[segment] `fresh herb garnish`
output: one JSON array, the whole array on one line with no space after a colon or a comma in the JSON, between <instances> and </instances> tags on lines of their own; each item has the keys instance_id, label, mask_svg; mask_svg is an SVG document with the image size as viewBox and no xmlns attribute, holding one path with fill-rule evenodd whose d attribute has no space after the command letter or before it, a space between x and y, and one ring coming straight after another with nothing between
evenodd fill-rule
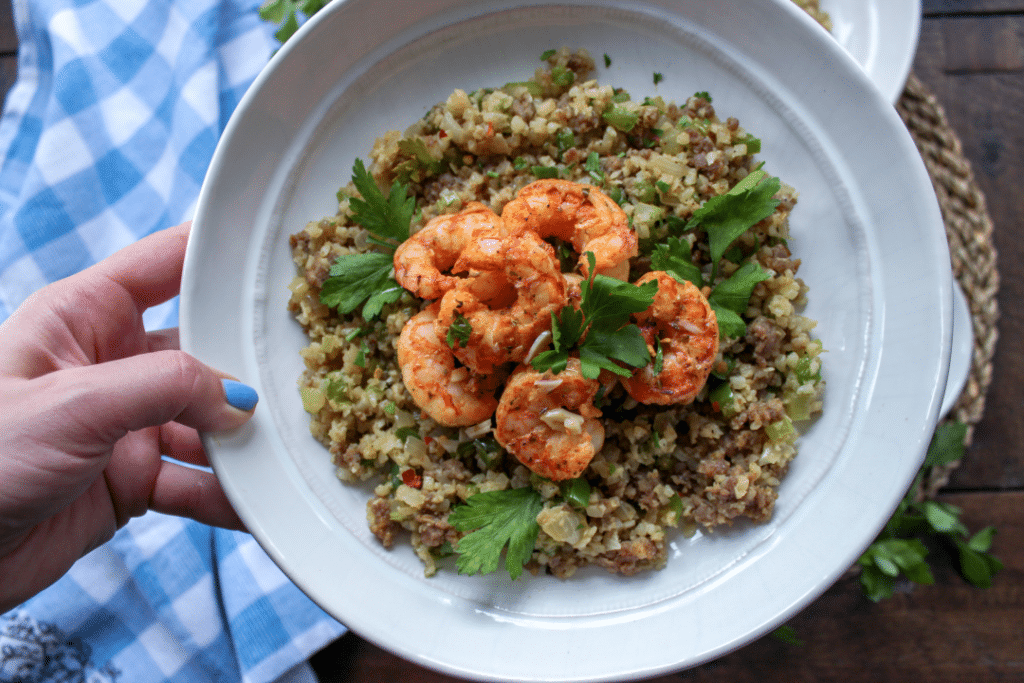
<instances>
[{"instance_id":1,"label":"fresh herb garnish","mask_svg":"<svg viewBox=\"0 0 1024 683\"><path fill-rule=\"evenodd\" d=\"M710 103L708 104L712 103L712 98L710 94L706 91L699 91L694 94L695 99L696 98L702 99Z\"/></svg>"},{"instance_id":2,"label":"fresh herb garnish","mask_svg":"<svg viewBox=\"0 0 1024 683\"><path fill-rule=\"evenodd\" d=\"M958 554L961 577L976 587L989 588L993 577L1004 565L989 552L995 532L994 527L988 527L972 535L960 519L960 510L952 505L932 500L916 501L914 495L928 469L954 462L963 456L966 425L956 421L943 424L935 432L924 463L912 486L883 530L858 560L861 570L860 581L865 595L874 602L893 596L896 580L901 574L914 583L929 585L935 581L926 558L929 553L925 540L936 540L952 547Z\"/></svg>"},{"instance_id":3,"label":"fresh herb garnish","mask_svg":"<svg viewBox=\"0 0 1024 683\"><path fill-rule=\"evenodd\" d=\"M407 196L407 185L397 182L392 184L388 196L384 195L373 178L365 169L362 160L356 159L353 169L353 182L362 197L352 197L349 202L353 212L353 220L371 233L370 242L392 250L409 237L410 226L415 207L415 199Z\"/></svg>"},{"instance_id":4,"label":"fresh herb garnish","mask_svg":"<svg viewBox=\"0 0 1024 683\"><path fill-rule=\"evenodd\" d=\"M717 264L733 241L758 222L771 215L779 204L774 195L782 188L779 178L770 177L760 168L749 174L726 193L709 199L695 211L687 224L687 229L701 228L708 233L713 273L717 271Z\"/></svg>"},{"instance_id":5,"label":"fresh herb garnish","mask_svg":"<svg viewBox=\"0 0 1024 683\"><path fill-rule=\"evenodd\" d=\"M405 444L409 437L412 437L423 440L418 429L414 427L407 426L398 428L395 433L397 437Z\"/></svg>"},{"instance_id":6,"label":"fresh herb garnish","mask_svg":"<svg viewBox=\"0 0 1024 683\"><path fill-rule=\"evenodd\" d=\"M555 136L555 140L559 156L560 159L564 153L575 146L575 137L571 129L567 128L563 128L558 131Z\"/></svg>"},{"instance_id":7,"label":"fresh herb garnish","mask_svg":"<svg viewBox=\"0 0 1024 683\"><path fill-rule=\"evenodd\" d=\"M664 77L662 73L658 72L654 72L653 75L653 84L656 85L660 83L663 79Z\"/></svg>"},{"instance_id":8,"label":"fresh herb garnish","mask_svg":"<svg viewBox=\"0 0 1024 683\"><path fill-rule=\"evenodd\" d=\"M458 506L449 514L448 521L457 531L470 532L459 540L455 548L459 555L456 563L459 574L487 574L497 569L502 551L507 547L505 566L511 578L516 580L522 573L523 567L531 557L539 530L536 518L542 507L541 494L529 486L524 488L478 493L468 498L465 505Z\"/></svg>"},{"instance_id":9,"label":"fresh herb garnish","mask_svg":"<svg viewBox=\"0 0 1024 683\"><path fill-rule=\"evenodd\" d=\"M597 186L602 186L605 181L605 174L601 164L599 154L595 151L591 151L584 164L584 168Z\"/></svg>"},{"instance_id":10,"label":"fresh herb garnish","mask_svg":"<svg viewBox=\"0 0 1024 683\"><path fill-rule=\"evenodd\" d=\"M551 69L551 79L553 84L562 87L567 87L573 84L575 80L575 73L566 67L560 66L553 66Z\"/></svg>"},{"instance_id":11,"label":"fresh herb garnish","mask_svg":"<svg viewBox=\"0 0 1024 683\"><path fill-rule=\"evenodd\" d=\"M768 279L772 276L755 262L747 262L728 278L716 285L707 300L716 314L720 336L737 338L746 334L746 324L742 317L747 308L753 288L760 282Z\"/></svg>"},{"instance_id":12,"label":"fresh herb garnish","mask_svg":"<svg viewBox=\"0 0 1024 683\"><path fill-rule=\"evenodd\" d=\"M459 444L456 450L456 455L461 458L479 457L486 468L491 468L500 462L504 453L504 449L500 445L494 438L489 437L487 438L479 438L463 442Z\"/></svg>"},{"instance_id":13,"label":"fresh herb garnish","mask_svg":"<svg viewBox=\"0 0 1024 683\"><path fill-rule=\"evenodd\" d=\"M738 145L741 143L746 145L747 150L747 154L757 154L761 152L762 142L760 139L748 134L747 136L736 141Z\"/></svg>"},{"instance_id":14,"label":"fresh herb garnish","mask_svg":"<svg viewBox=\"0 0 1024 683\"><path fill-rule=\"evenodd\" d=\"M658 270L667 272L680 282L689 281L698 287L703 287L703 279L700 268L691 261L691 249L689 243L684 239L676 237L668 237L665 241L655 245L651 257L651 270Z\"/></svg>"},{"instance_id":15,"label":"fresh herb garnish","mask_svg":"<svg viewBox=\"0 0 1024 683\"><path fill-rule=\"evenodd\" d=\"M416 201L407 195L407 187L398 181L392 185L386 198L360 159L354 163L352 181L362 196L349 199L353 220L371 233L368 241L384 251L340 256L333 265L321 289L320 299L325 305L335 308L342 314L349 314L362 305L361 316L368 321L379 315L383 307L398 300L404 290L392 277L394 249L407 238Z\"/></svg>"},{"instance_id":16,"label":"fresh herb garnish","mask_svg":"<svg viewBox=\"0 0 1024 683\"><path fill-rule=\"evenodd\" d=\"M645 366L651 359L646 343L638 327L628 322L630 314L644 311L650 306L657 289L657 281L653 280L639 286L595 273L596 260L592 252L587 252L590 276L580 285L582 293L579 310L571 305L564 306L558 315L552 313L552 348L537 355L531 364L539 373L548 370L557 373L565 369L571 350L578 351L583 376L595 380L603 368L621 376L628 376L633 372L620 366L620 362L635 368Z\"/></svg>"},{"instance_id":17,"label":"fresh herb garnish","mask_svg":"<svg viewBox=\"0 0 1024 683\"><path fill-rule=\"evenodd\" d=\"M558 177L558 166L550 166L534 165L531 169L534 176L539 179L554 179Z\"/></svg>"},{"instance_id":18,"label":"fresh herb garnish","mask_svg":"<svg viewBox=\"0 0 1024 683\"><path fill-rule=\"evenodd\" d=\"M279 25L279 29L275 34L275 38L282 44L288 40L299 28L298 12L300 12L308 18L324 7L328 0L270 0L262 5L258 11L260 18L271 23Z\"/></svg>"},{"instance_id":19,"label":"fresh herb garnish","mask_svg":"<svg viewBox=\"0 0 1024 683\"><path fill-rule=\"evenodd\" d=\"M472 332L472 328L468 320L462 313L456 313L453 321L448 330L446 337L446 342L449 347L454 349L459 345L465 347L471 336Z\"/></svg>"},{"instance_id":20,"label":"fresh herb garnish","mask_svg":"<svg viewBox=\"0 0 1024 683\"><path fill-rule=\"evenodd\" d=\"M391 276L393 265L392 256L377 252L347 255L338 258L332 266L320 292L320 301L326 305L335 308L342 314L348 314L362 306L362 315L364 319L369 320L377 316L384 305L398 300L403 290Z\"/></svg>"}]
</instances>

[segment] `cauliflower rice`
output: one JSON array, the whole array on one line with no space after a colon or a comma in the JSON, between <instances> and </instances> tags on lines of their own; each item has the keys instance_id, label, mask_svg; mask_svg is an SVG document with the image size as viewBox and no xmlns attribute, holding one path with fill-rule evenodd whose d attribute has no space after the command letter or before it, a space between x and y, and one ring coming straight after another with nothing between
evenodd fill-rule
<instances>
[{"instance_id":1,"label":"cauliflower rice","mask_svg":"<svg viewBox=\"0 0 1024 683\"><path fill-rule=\"evenodd\" d=\"M775 212L742 235L732 249L757 262L771 277L755 286L744 316L746 335L721 340L716 372L692 404L666 407L637 404L620 388L605 398L605 444L585 473L590 498L575 501L561 486L531 473L492 439L493 419L467 428L442 427L421 414L402 382L394 345L404 324L425 304L408 293L369 323L355 313L343 316L320 302L319 291L338 255L367 251L367 232L349 219L353 185L341 188L337 214L312 222L290 239L298 274L291 286L289 309L309 337L299 389L312 434L327 448L342 482L373 485L367 508L368 525L386 548L408 537L430 576L444 565L463 534L447 523L450 511L475 493L532 486L543 496L539 536L526 570L565 578L589 564L627 575L664 566L671 534L708 530L744 517L759 523L771 518L778 487L797 451L794 424L821 412L820 342L811 334L816 323L800 314L808 290L787 245L789 213L796 203L796 192L783 184ZM754 154L760 144L733 118L719 119L707 93L698 93L679 106L656 97L638 101L591 78L596 66L588 54L562 49L551 54L530 82L471 92L457 90L404 132L390 131L377 140L371 154L373 176L383 188L402 179L417 202L413 231L438 213L457 211L468 201L480 200L497 212L526 184L536 179L534 168L556 168L558 177L602 186L623 207L640 237L641 251L631 264L630 282L648 269L651 246L667 235L673 216L684 221L710 197L723 194L759 165ZM706 234L691 230L683 234L708 277ZM627 131L602 116L610 111L626 112L634 125ZM728 277L739 265L723 259L718 278ZM595 151L601 163L598 173L585 161Z\"/></svg>"}]
</instances>

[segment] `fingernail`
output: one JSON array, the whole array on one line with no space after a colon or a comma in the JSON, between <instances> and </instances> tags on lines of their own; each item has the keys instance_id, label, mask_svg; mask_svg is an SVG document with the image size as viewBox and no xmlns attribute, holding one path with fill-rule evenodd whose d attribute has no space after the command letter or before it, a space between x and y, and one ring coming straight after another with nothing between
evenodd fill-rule
<instances>
[{"instance_id":1,"label":"fingernail","mask_svg":"<svg viewBox=\"0 0 1024 683\"><path fill-rule=\"evenodd\" d=\"M255 407L258 401L258 394L252 387L237 381L225 379L222 382L225 394L226 402L234 408L244 411L250 411Z\"/></svg>"}]
</instances>

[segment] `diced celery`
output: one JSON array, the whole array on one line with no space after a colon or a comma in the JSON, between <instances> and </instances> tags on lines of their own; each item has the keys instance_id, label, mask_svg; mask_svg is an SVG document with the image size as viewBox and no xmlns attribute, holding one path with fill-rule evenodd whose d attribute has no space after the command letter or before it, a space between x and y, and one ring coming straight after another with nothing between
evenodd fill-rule
<instances>
[{"instance_id":1,"label":"diced celery","mask_svg":"<svg viewBox=\"0 0 1024 683\"><path fill-rule=\"evenodd\" d=\"M564 499L571 505L576 508L585 508L589 503L591 488L586 479L580 478L575 478L562 483L561 488Z\"/></svg>"},{"instance_id":2,"label":"diced celery","mask_svg":"<svg viewBox=\"0 0 1024 683\"><path fill-rule=\"evenodd\" d=\"M782 419L765 426L765 431L769 439L773 442L778 442L785 441L796 433L792 423L789 417L785 417Z\"/></svg>"},{"instance_id":3,"label":"diced celery","mask_svg":"<svg viewBox=\"0 0 1024 683\"><path fill-rule=\"evenodd\" d=\"M305 411L311 414L316 414L322 409L326 401L326 397L323 391L317 387L301 387L300 392L303 407Z\"/></svg>"}]
</instances>

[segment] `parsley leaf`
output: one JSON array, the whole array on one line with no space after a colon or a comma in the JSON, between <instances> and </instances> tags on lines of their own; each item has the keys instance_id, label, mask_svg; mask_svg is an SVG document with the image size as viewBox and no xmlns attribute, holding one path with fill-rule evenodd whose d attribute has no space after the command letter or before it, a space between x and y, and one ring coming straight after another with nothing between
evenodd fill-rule
<instances>
[{"instance_id":1,"label":"parsley leaf","mask_svg":"<svg viewBox=\"0 0 1024 683\"><path fill-rule=\"evenodd\" d=\"M271 23L278 24L279 28L274 37L282 44L296 32L299 26L298 12L310 17L326 5L327 0L269 0L261 5L258 11L260 18Z\"/></svg>"},{"instance_id":2,"label":"parsley leaf","mask_svg":"<svg viewBox=\"0 0 1024 683\"><path fill-rule=\"evenodd\" d=\"M702 228L708 233L711 260L715 273L718 262L732 243L751 227L773 213L780 201L773 197L781 188L780 179L773 177L765 178L766 173L759 169L750 173L727 193L708 199L705 204L695 211L687 225L687 229Z\"/></svg>"},{"instance_id":3,"label":"parsley leaf","mask_svg":"<svg viewBox=\"0 0 1024 683\"><path fill-rule=\"evenodd\" d=\"M956 461L963 455L966 425L953 421L939 426L934 435L924 463L912 486L883 530L857 561L861 571L860 581L865 595L874 602L893 596L896 580L901 574L915 583L928 584L933 582L932 573L926 559L929 551L923 540L932 539L953 547L958 553L961 577L976 587L987 588L991 586L993 576L1003 568L1002 562L989 553L995 529L988 526L972 536L960 519L961 511L954 506L934 500L916 501L914 495L928 468Z\"/></svg>"},{"instance_id":4,"label":"parsley leaf","mask_svg":"<svg viewBox=\"0 0 1024 683\"><path fill-rule=\"evenodd\" d=\"M369 242L381 247L386 251L344 255L337 258L321 288L320 299L325 305L335 308L344 316L362 306L361 316L367 320L377 317L385 305L398 301L404 290L393 278L393 253L397 245L408 238L415 200L406 196L406 185L397 182L392 185L386 198L360 159L354 163L352 180L362 197L351 197L350 202L354 221L370 232Z\"/></svg>"},{"instance_id":5,"label":"parsley leaf","mask_svg":"<svg viewBox=\"0 0 1024 683\"><path fill-rule=\"evenodd\" d=\"M321 302L328 306L335 308L343 315L352 312L364 304L363 318L368 320L378 314L384 305L398 300L404 290L389 276L393 266L391 255L374 252L373 253L353 254L339 257L330 270L330 275L323 284L320 295Z\"/></svg>"},{"instance_id":6,"label":"parsley leaf","mask_svg":"<svg viewBox=\"0 0 1024 683\"><path fill-rule=\"evenodd\" d=\"M595 274L595 258L592 252L587 252L591 276L582 283L580 309L570 305L563 307L558 315L552 314L552 348L536 356L531 364L539 373L549 369L556 374L565 369L570 351L578 348L582 375L589 379L596 379L602 368L623 376L629 376L632 372L621 367L615 360L634 367L641 367L650 362L650 354L645 341L637 326L629 323L629 315L648 309L657 290L657 281L653 280L638 286L606 276Z\"/></svg>"},{"instance_id":7,"label":"parsley leaf","mask_svg":"<svg viewBox=\"0 0 1024 683\"><path fill-rule=\"evenodd\" d=\"M584 164L584 168L596 185L603 186L605 179L605 174L600 162L597 152L591 151Z\"/></svg>"},{"instance_id":8,"label":"parsley leaf","mask_svg":"<svg viewBox=\"0 0 1024 683\"><path fill-rule=\"evenodd\" d=\"M707 300L717 316L721 338L729 337L738 338L746 333L746 325L741 316L746 311L753 288L759 283L770 278L771 274L753 262L748 262L739 268L732 276L716 285Z\"/></svg>"},{"instance_id":9,"label":"parsley leaf","mask_svg":"<svg viewBox=\"0 0 1024 683\"><path fill-rule=\"evenodd\" d=\"M635 368L643 366L650 362L651 358L644 338L636 325L628 325L620 329L612 331L601 329L592 329L588 332L587 337L579 349L579 356L581 364L581 374L588 379L596 379L603 368L621 376L630 376L632 371L623 368L614 361L619 361Z\"/></svg>"},{"instance_id":10,"label":"parsley leaf","mask_svg":"<svg viewBox=\"0 0 1024 683\"><path fill-rule=\"evenodd\" d=\"M656 244L651 256L651 270L659 270L667 272L680 282L689 281L698 287L703 287L703 278L699 267L692 263L690 245L685 239L674 237L668 237L665 242Z\"/></svg>"},{"instance_id":11,"label":"parsley leaf","mask_svg":"<svg viewBox=\"0 0 1024 683\"><path fill-rule=\"evenodd\" d=\"M384 196L373 177L367 172L361 159L356 159L353 169L352 180L362 197L352 197L349 202L353 212L353 220L371 233L371 242L393 250L397 245L408 238L411 221L415 206L415 199L407 196L407 186L397 182L391 186L388 196Z\"/></svg>"},{"instance_id":12,"label":"parsley leaf","mask_svg":"<svg viewBox=\"0 0 1024 683\"><path fill-rule=\"evenodd\" d=\"M518 578L532 555L539 529L536 518L542 507L541 495L531 487L479 493L468 498L465 505L456 507L449 515L448 522L457 530L471 532L459 540L456 547L458 553L457 566L459 574L486 574L497 570L502 550L508 545L504 564L512 579Z\"/></svg>"},{"instance_id":13,"label":"parsley leaf","mask_svg":"<svg viewBox=\"0 0 1024 683\"><path fill-rule=\"evenodd\" d=\"M458 344L465 346L468 342L472 333L472 328L469 322L462 313L457 313L452 323L449 327L446 337L446 343L450 348L455 349Z\"/></svg>"}]
</instances>

